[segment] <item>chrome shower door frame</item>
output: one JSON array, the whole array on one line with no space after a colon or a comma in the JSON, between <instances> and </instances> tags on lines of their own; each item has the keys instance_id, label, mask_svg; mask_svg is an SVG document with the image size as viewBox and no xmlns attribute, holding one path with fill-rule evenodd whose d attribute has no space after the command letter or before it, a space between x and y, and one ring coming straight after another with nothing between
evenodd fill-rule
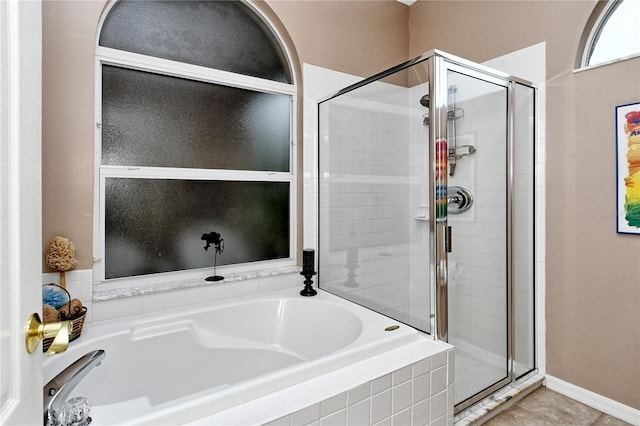
<instances>
[{"instance_id":1,"label":"chrome shower door frame","mask_svg":"<svg viewBox=\"0 0 640 426\"><path fill-rule=\"evenodd\" d=\"M515 84L518 83L535 89L535 85L528 81L518 78L440 51L436 50L424 56L432 56L430 64L429 83L434 92L431 101L435 107L430 109L430 123L437 123L430 130L429 137L430 157L430 199L431 217L436 219L436 189L439 184L447 185L448 168L444 176L437 171L435 150L437 139L448 139L447 115L448 111L447 96L448 90L447 77L449 70L474 78L507 88L507 144L506 148L507 164L506 176L507 180L506 197L506 255L507 335L507 376L457 405L454 410L456 414L487 397L517 379L514 372L515 338L515 304L513 262L514 262L513 223L514 208L513 201L514 189L515 97ZM435 255L431 257L432 269L435 273L432 278L434 295L432 299L435 305L432 309L435 314L435 323L431 326L439 340L449 341L448 320L448 252L450 252L451 231L446 215L443 221L432 220L431 237ZM537 118L537 105L534 105L534 114Z\"/></svg>"},{"instance_id":2,"label":"chrome shower door frame","mask_svg":"<svg viewBox=\"0 0 640 426\"><path fill-rule=\"evenodd\" d=\"M441 197L447 198L446 190L448 181L448 165L445 158L444 171L436 149L438 143L443 141L447 142L448 134L447 117L448 113L447 96L448 92L445 60L439 55L434 53L429 63L429 87L433 94L430 99L431 105L429 112L429 119L431 124L429 130L429 159L430 165L429 188L430 229L429 235L431 251L434 255L430 257L432 276L430 282L432 282L432 310L435 314L433 318L432 330L435 330L435 335L438 340L448 341L448 260L447 233L449 229L447 221L446 204L443 212L438 210L438 202L442 203Z\"/></svg>"}]
</instances>

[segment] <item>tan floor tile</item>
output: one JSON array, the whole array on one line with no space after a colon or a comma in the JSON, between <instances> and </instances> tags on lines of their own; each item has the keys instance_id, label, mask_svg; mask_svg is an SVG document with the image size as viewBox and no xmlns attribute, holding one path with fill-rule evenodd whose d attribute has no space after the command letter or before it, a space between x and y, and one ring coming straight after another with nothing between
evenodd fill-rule
<instances>
[{"instance_id":1,"label":"tan floor tile","mask_svg":"<svg viewBox=\"0 0 640 426\"><path fill-rule=\"evenodd\" d=\"M632 426L631 424L612 416L605 414L593 425L596 426Z\"/></svg>"},{"instance_id":2,"label":"tan floor tile","mask_svg":"<svg viewBox=\"0 0 640 426\"><path fill-rule=\"evenodd\" d=\"M545 419L532 413L527 410L516 405L505 411L483 424L483 426L557 426Z\"/></svg>"},{"instance_id":3,"label":"tan floor tile","mask_svg":"<svg viewBox=\"0 0 640 426\"><path fill-rule=\"evenodd\" d=\"M591 425L601 416L601 412L546 388L542 387L534 392L518 403L522 407L540 416L544 417L553 423L561 425L581 425Z\"/></svg>"}]
</instances>

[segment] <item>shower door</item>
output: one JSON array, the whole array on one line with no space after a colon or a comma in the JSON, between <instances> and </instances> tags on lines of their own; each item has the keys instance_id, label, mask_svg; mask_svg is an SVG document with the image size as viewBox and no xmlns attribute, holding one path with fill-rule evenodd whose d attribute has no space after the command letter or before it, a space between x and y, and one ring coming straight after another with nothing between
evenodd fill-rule
<instances>
[{"instance_id":1,"label":"shower door","mask_svg":"<svg viewBox=\"0 0 640 426\"><path fill-rule=\"evenodd\" d=\"M493 82L469 75L467 70L454 71L450 67L447 71L448 101L449 118L448 123L449 161L448 186L449 190L448 223L451 229L451 245L448 256L448 342L456 346L454 404L459 404L482 391L509 378L508 326L508 293L507 289L508 259L507 211L508 167L508 87L502 82ZM457 192L465 190L472 195L470 209L459 208L462 202L455 199Z\"/></svg>"},{"instance_id":2,"label":"shower door","mask_svg":"<svg viewBox=\"0 0 640 426\"><path fill-rule=\"evenodd\" d=\"M456 413L535 369L534 314L534 201L535 89L523 81L436 50L355 84L319 102L318 150L319 240L319 287L405 323L455 346L454 401Z\"/></svg>"},{"instance_id":3,"label":"shower door","mask_svg":"<svg viewBox=\"0 0 640 426\"><path fill-rule=\"evenodd\" d=\"M446 95L448 158L447 186L448 190L447 222L449 241L443 246L447 257L446 304L447 318L447 341L455 346L455 376L454 403L458 412L535 368L534 345L534 190L535 92L533 88L484 70L443 60L438 72L446 77Z\"/></svg>"}]
</instances>

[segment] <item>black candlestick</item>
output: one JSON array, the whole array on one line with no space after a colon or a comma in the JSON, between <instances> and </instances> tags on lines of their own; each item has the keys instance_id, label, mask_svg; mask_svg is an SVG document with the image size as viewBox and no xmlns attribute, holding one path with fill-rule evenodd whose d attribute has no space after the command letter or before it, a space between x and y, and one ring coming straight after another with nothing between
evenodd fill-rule
<instances>
[{"instance_id":1,"label":"black candlestick","mask_svg":"<svg viewBox=\"0 0 640 426\"><path fill-rule=\"evenodd\" d=\"M305 287L300 293L300 295L305 296L313 296L317 294L317 291L312 288L313 281L310 279L316 274L315 270L315 251L312 249L303 249L303 269L301 273L305 278L305 282L304 280Z\"/></svg>"},{"instance_id":2,"label":"black candlestick","mask_svg":"<svg viewBox=\"0 0 640 426\"><path fill-rule=\"evenodd\" d=\"M304 249L303 252L303 271L302 269L303 274L315 274L315 249Z\"/></svg>"}]
</instances>

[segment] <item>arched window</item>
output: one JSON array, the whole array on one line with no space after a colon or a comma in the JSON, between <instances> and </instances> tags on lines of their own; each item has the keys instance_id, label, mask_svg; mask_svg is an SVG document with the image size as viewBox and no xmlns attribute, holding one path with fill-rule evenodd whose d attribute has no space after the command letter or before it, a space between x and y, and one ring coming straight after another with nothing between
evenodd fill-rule
<instances>
[{"instance_id":1,"label":"arched window","mask_svg":"<svg viewBox=\"0 0 640 426\"><path fill-rule=\"evenodd\" d=\"M142 276L151 282L203 278L211 274L215 249L204 250L203 233L218 232L224 240L224 251L216 255L217 265L231 271L240 269L294 265L295 147L293 138L296 85L288 52L270 22L247 1L148 1L120 0L111 4L104 16L96 50L97 73L96 198L95 252L99 259L94 270L96 281L120 280L140 284Z\"/></svg>"},{"instance_id":2,"label":"arched window","mask_svg":"<svg viewBox=\"0 0 640 426\"><path fill-rule=\"evenodd\" d=\"M638 22L640 15L640 0L611 0L607 2L598 2L587 23L582 36L576 59L576 69L605 64L640 55L640 26Z\"/></svg>"}]
</instances>

